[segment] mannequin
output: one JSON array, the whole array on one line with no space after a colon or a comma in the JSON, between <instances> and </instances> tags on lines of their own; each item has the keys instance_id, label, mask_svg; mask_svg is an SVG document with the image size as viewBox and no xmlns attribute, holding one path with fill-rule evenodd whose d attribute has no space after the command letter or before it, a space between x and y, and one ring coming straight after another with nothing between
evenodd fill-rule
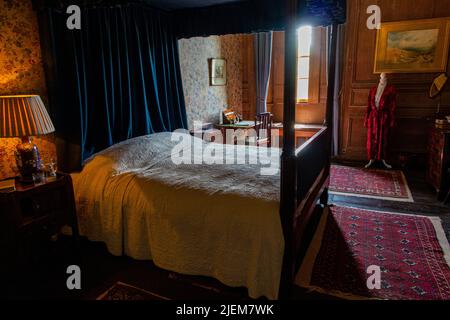
<instances>
[{"instance_id":1,"label":"mannequin","mask_svg":"<svg viewBox=\"0 0 450 320\"><path fill-rule=\"evenodd\" d=\"M386 168L390 169L393 167L386 162L386 161L389 132L394 125L397 93L395 87L388 84L388 78L386 73L381 73L380 77L380 81L377 87L372 88L370 91L367 110L364 123L365 127L368 129L367 142L367 156L370 162L364 167L368 168L376 161L381 161Z\"/></svg>"}]
</instances>

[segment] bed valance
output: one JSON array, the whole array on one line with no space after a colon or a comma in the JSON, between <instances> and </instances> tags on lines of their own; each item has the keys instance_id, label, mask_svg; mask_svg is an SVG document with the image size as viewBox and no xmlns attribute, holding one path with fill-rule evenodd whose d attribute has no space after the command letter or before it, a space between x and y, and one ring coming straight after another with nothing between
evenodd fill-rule
<instances>
[{"instance_id":1,"label":"bed valance","mask_svg":"<svg viewBox=\"0 0 450 320\"><path fill-rule=\"evenodd\" d=\"M197 36L222 35L227 34L259 32L264 31L280 31L285 29L286 19L285 15L286 9L286 1L260 0L248 0L213 6L198 8L192 8L172 11L172 17L177 29L177 36L180 38L187 38ZM306 24L316 26L325 26L333 24L341 24L345 22L346 18L346 0L298 0L298 18L299 24Z\"/></svg>"},{"instance_id":2,"label":"bed valance","mask_svg":"<svg viewBox=\"0 0 450 320\"><path fill-rule=\"evenodd\" d=\"M270 0L202 1L203 7L187 6L188 0L178 2L172 1L173 7L164 6L164 0L45 0L33 0L36 7L59 8L63 12L68 5L75 4L85 7L99 7L136 6L154 7L162 11L167 11L178 38L187 38L197 36L202 36L257 32L266 31L280 31L286 28L286 0ZM316 26L325 26L333 24L343 24L346 20L346 0L298 0L298 23ZM213 5L204 5L209 3L213 4L219 2L224 2L223 4ZM197 4L197 1L192 1L192 4Z\"/></svg>"}]
</instances>

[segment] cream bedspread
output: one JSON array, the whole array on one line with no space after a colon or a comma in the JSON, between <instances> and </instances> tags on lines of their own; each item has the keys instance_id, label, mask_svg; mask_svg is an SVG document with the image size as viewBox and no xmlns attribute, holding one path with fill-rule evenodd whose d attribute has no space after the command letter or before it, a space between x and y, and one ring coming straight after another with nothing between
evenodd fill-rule
<instances>
[{"instance_id":1,"label":"cream bedspread","mask_svg":"<svg viewBox=\"0 0 450 320\"><path fill-rule=\"evenodd\" d=\"M230 286L246 286L252 298L263 296L272 299L277 299L281 271L284 243L279 213L279 174L268 176L261 175L261 165L238 164L228 165L185 164L175 165L171 159L171 152L178 141L172 141L172 133L158 133L129 140L113 146L87 160L81 173L73 176L80 232L91 240L105 242L110 252L115 255L124 254L136 259L152 259L158 267L184 274L211 276ZM237 158L255 156L260 148L237 146ZM189 136L196 150L213 144ZM228 155L234 152L234 146L225 145L225 151ZM278 156L280 150L272 149Z\"/></svg>"}]
</instances>

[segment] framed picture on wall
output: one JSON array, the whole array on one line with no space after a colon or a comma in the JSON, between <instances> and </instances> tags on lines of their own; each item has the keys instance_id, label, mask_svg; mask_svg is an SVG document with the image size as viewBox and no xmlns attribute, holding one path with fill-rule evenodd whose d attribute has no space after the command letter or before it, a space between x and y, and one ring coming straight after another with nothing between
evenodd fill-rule
<instances>
[{"instance_id":1,"label":"framed picture on wall","mask_svg":"<svg viewBox=\"0 0 450 320\"><path fill-rule=\"evenodd\" d=\"M389 73L414 73L445 72L447 67L450 36L450 19L446 18L440 18L438 19L414 20L385 23L380 24L382 29L378 30L374 71L376 73L386 72Z\"/></svg>"},{"instance_id":2,"label":"framed picture on wall","mask_svg":"<svg viewBox=\"0 0 450 320\"><path fill-rule=\"evenodd\" d=\"M210 60L210 84L213 86L221 86L226 85L227 81L227 77L226 60L224 59L218 58L214 58Z\"/></svg>"}]
</instances>

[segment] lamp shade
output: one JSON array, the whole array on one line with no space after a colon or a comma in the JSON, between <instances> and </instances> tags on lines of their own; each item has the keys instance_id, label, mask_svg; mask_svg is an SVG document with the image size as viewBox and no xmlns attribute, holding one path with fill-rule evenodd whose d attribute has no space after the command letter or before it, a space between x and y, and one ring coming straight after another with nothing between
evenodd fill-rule
<instances>
[{"instance_id":1,"label":"lamp shade","mask_svg":"<svg viewBox=\"0 0 450 320\"><path fill-rule=\"evenodd\" d=\"M56 131L47 111L39 95L17 95L15 96L0 96L0 137L4 138L13 137L21 137L41 135L47 134Z\"/></svg>"}]
</instances>

